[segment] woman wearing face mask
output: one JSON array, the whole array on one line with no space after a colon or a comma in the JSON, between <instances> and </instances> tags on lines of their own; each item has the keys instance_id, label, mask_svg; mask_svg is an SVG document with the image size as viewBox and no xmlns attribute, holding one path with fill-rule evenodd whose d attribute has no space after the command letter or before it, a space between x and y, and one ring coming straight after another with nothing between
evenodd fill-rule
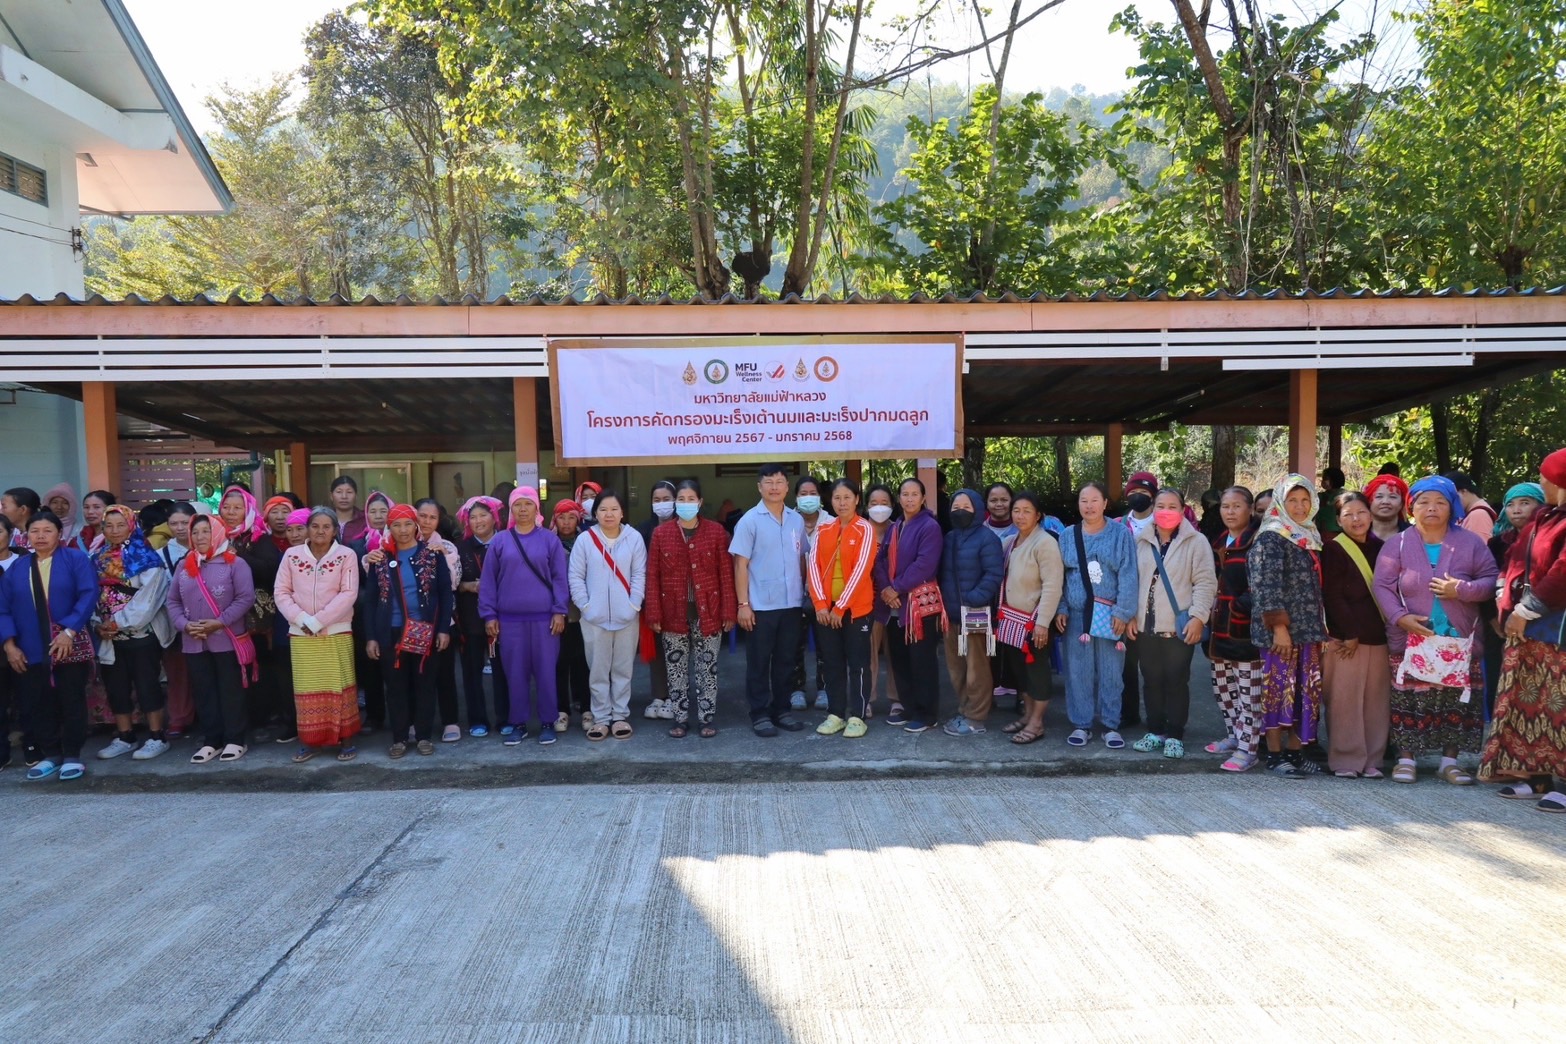
<instances>
[{"instance_id":1,"label":"woman wearing face mask","mask_svg":"<svg viewBox=\"0 0 1566 1044\"><path fill-rule=\"evenodd\" d=\"M1473 777L1456 764L1459 751L1479 751L1482 741L1482 643L1473 642L1464 686L1442 684L1416 678L1401 668L1413 636L1472 639L1480 626L1478 605L1494 596L1498 569L1484 541L1459 525L1465 515L1456 485L1440 475L1417 480L1410 489L1413 526L1385 545L1375 565L1376 599L1385 618L1392 669L1391 742L1398 750L1399 761L1391 776L1396 783L1415 783L1417 758L1435 748L1443 753L1437 777L1454 786L1473 785ZM1420 641L1417 646L1433 649L1438 643Z\"/></svg>"},{"instance_id":2,"label":"woman wearing face mask","mask_svg":"<svg viewBox=\"0 0 1566 1044\"><path fill-rule=\"evenodd\" d=\"M1249 581L1252 593L1252 640L1263 653L1263 703L1268 771L1283 778L1300 779L1319 770L1319 766L1303 757L1302 744L1317 739L1322 690L1321 649L1327 638L1323 614L1319 558L1323 542L1313 520L1317 510L1317 494L1310 479L1290 473L1278 485L1248 561Z\"/></svg>"},{"instance_id":3,"label":"woman wearing face mask","mask_svg":"<svg viewBox=\"0 0 1566 1044\"><path fill-rule=\"evenodd\" d=\"M159 679L163 650L176 637L164 606L170 580L156 552L148 546L130 509L115 505L106 509L102 519L103 543L92 556L98 579L99 596L92 621L98 637L98 663L117 731L114 739L97 753L105 761L131 752L134 760L147 760L168 751L165 733L165 693ZM146 721L150 736L138 749L132 715L138 707Z\"/></svg>"},{"instance_id":4,"label":"woman wearing face mask","mask_svg":"<svg viewBox=\"0 0 1566 1044\"><path fill-rule=\"evenodd\" d=\"M501 504L494 497L474 496L457 511L457 520L463 531L463 540L459 545L462 580L456 593L456 611L461 644L464 689L470 736L481 739L490 733L492 724L502 726L509 720L509 690L500 658L492 653L478 605L480 579L491 542L497 533ZM484 682L486 664L490 667L496 714L489 714Z\"/></svg>"},{"instance_id":5,"label":"woman wearing face mask","mask_svg":"<svg viewBox=\"0 0 1566 1044\"><path fill-rule=\"evenodd\" d=\"M1505 799L1536 800L1534 808L1547 813L1566 813L1566 781L1566 757L1566 728L1559 709L1566 703L1566 551L1566 450L1558 450L1544 459L1537 488L1544 505L1525 522L1518 539L1512 542L1499 587L1502 618L1508 642L1494 716L1494 727L1484 749L1479 779L1507 783L1498 793Z\"/></svg>"},{"instance_id":6,"label":"woman wearing face mask","mask_svg":"<svg viewBox=\"0 0 1566 1044\"><path fill-rule=\"evenodd\" d=\"M885 656L888 668L886 672L886 691L890 706L889 724L901 724L905 722L904 709L899 700L895 677L891 669L886 628L891 611L877 596L872 611L870 666L865 679L870 690L866 693L865 721L873 720L875 694L881 661ZM885 554L890 536L890 528L896 512L893 493L886 485L877 484L870 486L865 495L866 514L873 528L876 559Z\"/></svg>"},{"instance_id":7,"label":"woman wearing face mask","mask_svg":"<svg viewBox=\"0 0 1566 1044\"><path fill-rule=\"evenodd\" d=\"M595 523L574 543L569 563L572 603L581 609L581 628L591 667L592 720L586 725L590 730L601 721L608 721L610 734L622 739L630 736L630 684L639 640L640 618L645 593L647 555L638 532L624 524L625 508L617 492L601 491L595 501Z\"/></svg>"},{"instance_id":8,"label":"woman wearing face mask","mask_svg":"<svg viewBox=\"0 0 1566 1044\"><path fill-rule=\"evenodd\" d=\"M697 703L694 717L702 738L712 738L718 733L713 722L717 692L717 657L722 635L732 630L737 622L738 608L728 533L720 524L701 517L702 502L700 482L688 478L678 483L675 506L677 522L657 527L648 557L644 610L650 628L659 635L668 676L674 716L669 735L677 739L687 736L692 716L689 707L691 681L696 681ZM603 733L589 739L604 739Z\"/></svg>"},{"instance_id":9,"label":"woman wearing face mask","mask_svg":"<svg viewBox=\"0 0 1566 1044\"><path fill-rule=\"evenodd\" d=\"M809 702L806 693L807 677L805 659L808 644L815 646L816 709L827 710L829 701L820 649L819 635L816 630L816 616L807 587L802 608L803 625L800 629L791 678L791 709L804 710ZM821 488L816 479L809 475L801 475L794 485L796 508L804 522L806 537L804 558L808 561L809 551L814 545L818 525L823 521Z\"/></svg>"},{"instance_id":10,"label":"woman wearing face mask","mask_svg":"<svg viewBox=\"0 0 1566 1044\"><path fill-rule=\"evenodd\" d=\"M1216 574L1209 544L1186 516L1183 493L1173 488L1160 489L1153 500L1153 524L1142 529L1137 538L1140 589L1139 609L1127 628L1128 636L1138 642L1138 660L1144 679L1148 732L1132 746L1145 754L1159 749L1166 758L1184 757L1183 737L1189 717L1189 683L1193 654L1202 637L1216 594Z\"/></svg>"},{"instance_id":11,"label":"woman wearing face mask","mask_svg":"<svg viewBox=\"0 0 1566 1044\"><path fill-rule=\"evenodd\" d=\"M561 638L561 654L556 668L559 709L555 729L562 734L568 729L572 714L579 713L584 731L590 728L595 720L592 705L589 660L585 644L580 607L573 599L568 610L565 630ZM580 536L585 513L582 506L571 500L563 500L556 503L552 511L552 529L559 538L569 558Z\"/></svg>"},{"instance_id":12,"label":"woman wearing face mask","mask_svg":"<svg viewBox=\"0 0 1566 1044\"><path fill-rule=\"evenodd\" d=\"M586 481L577 486L571 499L580 505L582 517L591 518L596 497L602 492L602 485L592 481Z\"/></svg>"},{"instance_id":13,"label":"woman wearing face mask","mask_svg":"<svg viewBox=\"0 0 1566 1044\"><path fill-rule=\"evenodd\" d=\"M1322 584L1328 642L1324 653L1323 678L1329 743L1328 766L1338 778L1380 778L1387 741L1391 676L1386 653L1386 628L1374 598L1373 568L1384 543L1372 532L1371 504L1363 494L1351 491L1338 494L1335 505L1340 532L1324 545L1321 557Z\"/></svg>"},{"instance_id":14,"label":"woman wearing face mask","mask_svg":"<svg viewBox=\"0 0 1566 1044\"><path fill-rule=\"evenodd\" d=\"M1408 485L1397 475L1379 475L1368 481L1363 492L1370 504L1371 532L1383 544L1409 526L1406 509L1407 505Z\"/></svg>"},{"instance_id":15,"label":"woman wearing face mask","mask_svg":"<svg viewBox=\"0 0 1566 1044\"><path fill-rule=\"evenodd\" d=\"M1221 493L1218 511L1226 531L1214 541L1218 584L1211 624L1212 638L1208 650L1214 673L1214 691L1227 726L1227 737L1206 746L1207 753L1230 755L1219 768L1234 773L1249 771L1259 761L1260 725L1262 714L1262 655L1251 640L1252 599L1248 576L1248 557L1257 533L1251 492L1243 487L1231 487Z\"/></svg>"},{"instance_id":16,"label":"woman wearing face mask","mask_svg":"<svg viewBox=\"0 0 1566 1044\"><path fill-rule=\"evenodd\" d=\"M649 628L645 611L640 621L639 658L648 663L651 682L651 699L644 711L644 717L650 719L673 719L673 707L669 697L668 675L663 656L658 648L658 638ZM653 533L657 527L675 517L675 485L667 480L656 481L651 490L651 515L636 526L650 555Z\"/></svg>"},{"instance_id":17,"label":"woman wearing face mask","mask_svg":"<svg viewBox=\"0 0 1566 1044\"><path fill-rule=\"evenodd\" d=\"M1137 609L1137 558L1135 542L1128 527L1112 523L1105 515L1110 503L1107 489L1101 482L1089 482L1079 490L1078 509L1082 520L1061 538L1061 551L1065 573L1064 596L1055 620L1056 630L1064 635L1063 652L1066 668L1067 713L1074 730L1067 738L1068 745L1083 747L1090 741L1095 721L1105 730L1103 736L1106 747L1119 750L1126 745L1120 733L1125 632ZM1108 634L1092 626L1095 615L1107 619Z\"/></svg>"},{"instance_id":18,"label":"woman wearing face mask","mask_svg":"<svg viewBox=\"0 0 1566 1044\"><path fill-rule=\"evenodd\" d=\"M979 524L980 496L975 490L963 488L951 497L949 517L953 528L945 534L940 570L940 583L949 625L944 638L946 667L958 702L957 714L942 728L949 735L966 736L985 732L993 701L991 663L983 635L969 635L966 655L959 653L958 639L963 627L962 615L964 608L991 611L1001 589L1005 565L1001 541L997 541ZM1007 513L1010 519L1012 504L1008 496Z\"/></svg>"}]
</instances>

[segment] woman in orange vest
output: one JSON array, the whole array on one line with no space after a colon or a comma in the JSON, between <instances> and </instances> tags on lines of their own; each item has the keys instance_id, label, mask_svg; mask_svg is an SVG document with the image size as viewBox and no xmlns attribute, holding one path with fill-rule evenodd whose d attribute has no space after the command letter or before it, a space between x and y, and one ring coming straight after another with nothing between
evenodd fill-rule
<instances>
[{"instance_id":1,"label":"woman in orange vest","mask_svg":"<svg viewBox=\"0 0 1566 1044\"><path fill-rule=\"evenodd\" d=\"M827 736L841 732L850 739L866 735L866 699L868 691L864 676L870 664L870 638L874 596L872 569L876 546L874 530L869 521L859 515L860 489L855 482L844 477L831 484L829 501L834 517L819 524L808 561L809 593L816 613L818 646L825 669L830 714L816 731Z\"/></svg>"}]
</instances>

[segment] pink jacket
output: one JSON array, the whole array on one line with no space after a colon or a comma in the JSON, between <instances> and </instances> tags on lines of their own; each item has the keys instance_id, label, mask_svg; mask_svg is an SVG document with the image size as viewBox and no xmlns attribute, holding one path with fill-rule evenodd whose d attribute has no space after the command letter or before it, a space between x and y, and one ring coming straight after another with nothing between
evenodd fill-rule
<instances>
[{"instance_id":1,"label":"pink jacket","mask_svg":"<svg viewBox=\"0 0 1566 1044\"><path fill-rule=\"evenodd\" d=\"M318 563L307 545L291 547L284 554L276 577L274 595L278 610L288 622L290 636L299 637L307 634L301 622L310 619L314 633L332 635L350 633L360 580L357 557L353 550L335 542Z\"/></svg>"}]
</instances>

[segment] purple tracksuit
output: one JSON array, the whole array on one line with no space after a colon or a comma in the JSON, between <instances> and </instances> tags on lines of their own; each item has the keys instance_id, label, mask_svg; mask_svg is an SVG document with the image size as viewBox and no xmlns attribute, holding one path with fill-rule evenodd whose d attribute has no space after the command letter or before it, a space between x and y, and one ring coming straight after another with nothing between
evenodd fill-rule
<instances>
[{"instance_id":1,"label":"purple tracksuit","mask_svg":"<svg viewBox=\"0 0 1566 1044\"><path fill-rule=\"evenodd\" d=\"M499 620L498 648L509 688L509 725L525 726L534 715L542 726L552 726L558 714L556 671L561 639L550 633L551 616L567 612L569 597L567 557L558 535L539 526L525 535L513 529L497 535L490 543L480 580L479 611L483 621ZM529 698L536 684L536 696Z\"/></svg>"}]
</instances>

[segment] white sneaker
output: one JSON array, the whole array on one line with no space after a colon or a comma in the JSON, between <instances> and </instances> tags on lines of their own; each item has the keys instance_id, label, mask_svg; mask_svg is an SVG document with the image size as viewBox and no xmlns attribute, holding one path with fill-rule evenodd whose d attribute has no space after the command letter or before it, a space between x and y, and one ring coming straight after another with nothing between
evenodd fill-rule
<instances>
[{"instance_id":1,"label":"white sneaker","mask_svg":"<svg viewBox=\"0 0 1566 1044\"><path fill-rule=\"evenodd\" d=\"M828 693L824 690L818 690L815 705L815 709L822 710L828 709L829 705L829 698Z\"/></svg>"},{"instance_id":2,"label":"white sneaker","mask_svg":"<svg viewBox=\"0 0 1566 1044\"><path fill-rule=\"evenodd\" d=\"M150 760L168 751L170 746L166 741L153 738L148 738L132 755L133 760Z\"/></svg>"},{"instance_id":3,"label":"white sneaker","mask_svg":"<svg viewBox=\"0 0 1566 1044\"><path fill-rule=\"evenodd\" d=\"M664 716L663 709L667 701L659 700L652 700L644 710L644 718L651 720L655 720Z\"/></svg>"},{"instance_id":4,"label":"white sneaker","mask_svg":"<svg viewBox=\"0 0 1566 1044\"><path fill-rule=\"evenodd\" d=\"M798 711L806 710L806 699L803 691L794 691L791 696L790 703L791 709Z\"/></svg>"},{"instance_id":5,"label":"white sneaker","mask_svg":"<svg viewBox=\"0 0 1566 1044\"><path fill-rule=\"evenodd\" d=\"M99 759L108 760L130 753L136 749L134 745L126 742L118 736L96 754Z\"/></svg>"},{"instance_id":6,"label":"white sneaker","mask_svg":"<svg viewBox=\"0 0 1566 1044\"><path fill-rule=\"evenodd\" d=\"M673 720L675 716L674 706L671 700L659 701L659 709L658 718L665 720Z\"/></svg>"}]
</instances>

